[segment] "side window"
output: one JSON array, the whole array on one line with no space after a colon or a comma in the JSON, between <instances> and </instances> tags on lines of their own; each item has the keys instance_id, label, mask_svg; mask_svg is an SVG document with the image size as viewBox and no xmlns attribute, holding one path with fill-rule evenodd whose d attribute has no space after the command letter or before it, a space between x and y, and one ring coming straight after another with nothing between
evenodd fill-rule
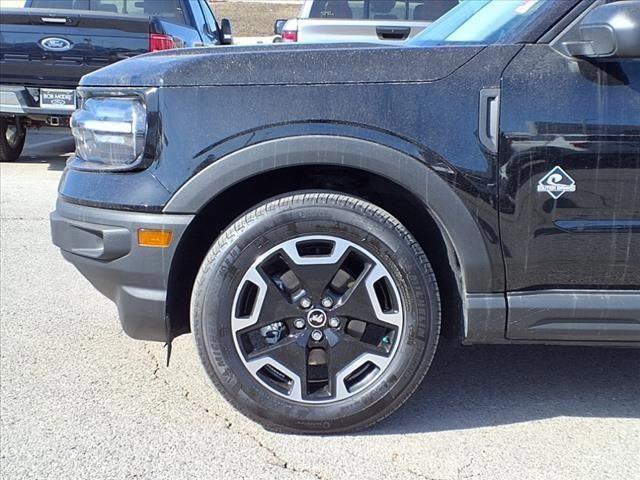
<instances>
[{"instance_id":1,"label":"side window","mask_svg":"<svg viewBox=\"0 0 640 480\"><path fill-rule=\"evenodd\" d=\"M32 0L31 8L44 8L57 9L61 8L79 10L99 11L107 13L156 16L173 23L181 24L185 24L185 13L183 10L181 0Z\"/></svg>"},{"instance_id":2,"label":"side window","mask_svg":"<svg viewBox=\"0 0 640 480\"><path fill-rule=\"evenodd\" d=\"M459 4L458 0L369 0L369 18L376 20L405 20L428 21L434 21Z\"/></svg>"},{"instance_id":3,"label":"side window","mask_svg":"<svg viewBox=\"0 0 640 480\"><path fill-rule=\"evenodd\" d=\"M369 18L375 20L406 20L407 16L407 8L408 2L404 1L388 0L376 0L372 1L369 1Z\"/></svg>"},{"instance_id":4,"label":"side window","mask_svg":"<svg viewBox=\"0 0 640 480\"><path fill-rule=\"evenodd\" d=\"M351 0L348 3L349 8L352 13L353 17L351 18L362 19L366 18L366 9L367 9L366 5L367 1Z\"/></svg>"},{"instance_id":5,"label":"side window","mask_svg":"<svg viewBox=\"0 0 640 480\"><path fill-rule=\"evenodd\" d=\"M431 1L416 2L412 2L411 9L408 17L410 20L423 21L434 21L436 20L455 7L459 4L459 0L429 0Z\"/></svg>"},{"instance_id":6,"label":"side window","mask_svg":"<svg viewBox=\"0 0 640 480\"><path fill-rule=\"evenodd\" d=\"M199 0L188 0L191 7L190 9L193 17L195 28L201 33L205 30L205 26L206 22L203 14L202 7Z\"/></svg>"},{"instance_id":7,"label":"side window","mask_svg":"<svg viewBox=\"0 0 640 480\"><path fill-rule=\"evenodd\" d=\"M379 20L399 20L434 21L458 4L460 0L315 0L311 8L309 18L326 19L351 19L360 20L364 19Z\"/></svg>"},{"instance_id":8,"label":"side window","mask_svg":"<svg viewBox=\"0 0 640 480\"><path fill-rule=\"evenodd\" d=\"M185 14L180 0L90 0L91 10L103 9L105 5L112 5L116 7L119 13L126 13L134 15L153 15L176 24L185 24Z\"/></svg>"},{"instance_id":9,"label":"side window","mask_svg":"<svg viewBox=\"0 0 640 480\"><path fill-rule=\"evenodd\" d=\"M88 2L85 0L83 1L76 1L77 4L83 4L89 3L88 9L94 11L98 11L114 13L123 14L130 13L127 8L126 0L89 0Z\"/></svg>"},{"instance_id":10,"label":"side window","mask_svg":"<svg viewBox=\"0 0 640 480\"><path fill-rule=\"evenodd\" d=\"M218 26L210 6L206 0L199 0L204 16L206 22L210 30L210 34L217 36Z\"/></svg>"},{"instance_id":11,"label":"side window","mask_svg":"<svg viewBox=\"0 0 640 480\"><path fill-rule=\"evenodd\" d=\"M50 0L32 0L30 7L33 8L49 8L68 9L72 9L74 8L73 4L73 0L65 0L59 1L55 3Z\"/></svg>"},{"instance_id":12,"label":"side window","mask_svg":"<svg viewBox=\"0 0 640 480\"><path fill-rule=\"evenodd\" d=\"M365 0L317 0L319 1L314 1L310 13L310 18L325 19L362 19L366 18L365 5Z\"/></svg>"}]
</instances>

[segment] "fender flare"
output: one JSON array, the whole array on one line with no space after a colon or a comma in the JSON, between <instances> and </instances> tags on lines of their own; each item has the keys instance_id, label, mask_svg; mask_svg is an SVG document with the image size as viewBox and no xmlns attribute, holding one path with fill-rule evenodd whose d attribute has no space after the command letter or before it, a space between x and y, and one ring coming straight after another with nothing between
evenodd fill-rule
<instances>
[{"instance_id":1,"label":"fender flare","mask_svg":"<svg viewBox=\"0 0 640 480\"><path fill-rule=\"evenodd\" d=\"M269 140L240 149L217 160L203 169L182 185L165 206L163 212L169 214L183 213L194 214L225 190L259 173L293 166L312 165L330 165L354 168L381 176L397 184L410 192L423 203L438 225L446 240L452 247L460 262L464 300L468 316L475 309L474 304L486 305L488 296L492 298L492 303L501 311L502 304L497 296L504 298L504 293L495 294L496 279L501 279L504 271L492 262L487 246L476 221L451 186L423 161L399 151L377 143L350 137L319 135L309 135ZM496 327L504 333L504 316L498 315Z\"/></svg>"}]
</instances>

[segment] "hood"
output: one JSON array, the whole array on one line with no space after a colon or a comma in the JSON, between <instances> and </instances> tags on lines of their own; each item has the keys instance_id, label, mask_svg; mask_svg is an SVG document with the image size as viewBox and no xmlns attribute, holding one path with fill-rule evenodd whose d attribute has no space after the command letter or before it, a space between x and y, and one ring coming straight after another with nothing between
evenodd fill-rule
<instances>
[{"instance_id":1,"label":"hood","mask_svg":"<svg viewBox=\"0 0 640 480\"><path fill-rule=\"evenodd\" d=\"M414 47L403 46L395 47L355 44L305 45L276 45L267 46L190 48L143 55L122 61L85 76L81 82L81 86L135 86L140 87L211 86L335 84L410 82L430 82L444 78L475 56L483 48L478 46Z\"/></svg>"}]
</instances>

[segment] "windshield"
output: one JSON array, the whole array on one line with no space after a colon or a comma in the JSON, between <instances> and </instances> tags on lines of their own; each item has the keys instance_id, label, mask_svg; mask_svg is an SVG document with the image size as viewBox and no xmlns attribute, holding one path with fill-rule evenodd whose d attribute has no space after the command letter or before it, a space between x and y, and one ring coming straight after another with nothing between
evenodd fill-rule
<instances>
[{"instance_id":1,"label":"windshield","mask_svg":"<svg viewBox=\"0 0 640 480\"><path fill-rule=\"evenodd\" d=\"M487 44L504 43L513 33L521 30L544 10L552 7L554 0L462 0L460 4L428 27L407 44L411 45L424 46L458 44Z\"/></svg>"}]
</instances>

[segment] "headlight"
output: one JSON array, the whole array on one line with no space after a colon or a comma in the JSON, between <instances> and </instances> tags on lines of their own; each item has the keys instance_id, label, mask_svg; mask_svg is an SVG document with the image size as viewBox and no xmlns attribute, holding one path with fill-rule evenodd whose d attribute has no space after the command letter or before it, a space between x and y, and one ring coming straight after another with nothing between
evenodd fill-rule
<instances>
[{"instance_id":1,"label":"headlight","mask_svg":"<svg viewBox=\"0 0 640 480\"><path fill-rule=\"evenodd\" d=\"M133 168L141 162L144 153L147 133L147 115L146 108L140 98L122 97L93 97L85 100L81 108L74 112L71 121L71 127L76 143L76 155L80 160L94 168L115 170Z\"/></svg>"}]
</instances>

